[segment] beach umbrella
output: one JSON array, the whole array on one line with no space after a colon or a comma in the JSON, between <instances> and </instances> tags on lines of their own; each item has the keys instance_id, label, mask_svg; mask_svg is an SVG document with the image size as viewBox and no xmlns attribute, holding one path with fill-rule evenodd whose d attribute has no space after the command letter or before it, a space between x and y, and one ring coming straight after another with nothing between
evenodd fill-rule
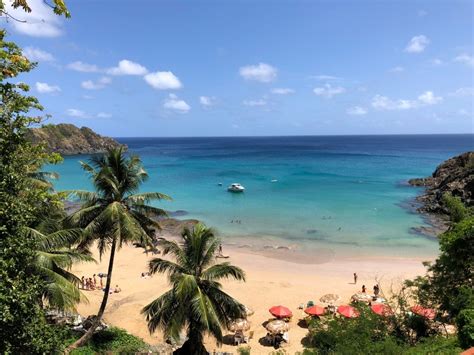
<instances>
[{"instance_id":1,"label":"beach umbrella","mask_svg":"<svg viewBox=\"0 0 474 355\"><path fill-rule=\"evenodd\" d=\"M326 303L331 303L335 302L340 299L340 296L336 294L324 294L320 299L321 302Z\"/></svg>"},{"instance_id":2,"label":"beach umbrella","mask_svg":"<svg viewBox=\"0 0 474 355\"><path fill-rule=\"evenodd\" d=\"M254 314L254 310L251 308L247 306L244 306L244 314L246 317L251 316Z\"/></svg>"},{"instance_id":3,"label":"beach umbrella","mask_svg":"<svg viewBox=\"0 0 474 355\"><path fill-rule=\"evenodd\" d=\"M375 304L371 305L371 308L373 312L379 315L386 316L394 315L392 310L388 305L379 303L380 304Z\"/></svg>"},{"instance_id":4,"label":"beach umbrella","mask_svg":"<svg viewBox=\"0 0 474 355\"><path fill-rule=\"evenodd\" d=\"M351 300L358 302L365 302L367 303L371 301L373 297L366 293L360 292L353 295L352 294Z\"/></svg>"},{"instance_id":5,"label":"beach umbrella","mask_svg":"<svg viewBox=\"0 0 474 355\"><path fill-rule=\"evenodd\" d=\"M235 332L238 331L245 331L249 330L251 325L249 321L245 319L239 318L240 319L236 319L231 322L228 329L231 331Z\"/></svg>"},{"instance_id":6,"label":"beach umbrella","mask_svg":"<svg viewBox=\"0 0 474 355\"><path fill-rule=\"evenodd\" d=\"M312 306L305 309L304 312L309 315L316 316L320 316L325 314L326 313L326 309L325 308L321 306L315 305L316 306Z\"/></svg>"},{"instance_id":7,"label":"beach umbrella","mask_svg":"<svg viewBox=\"0 0 474 355\"><path fill-rule=\"evenodd\" d=\"M275 334L285 332L289 330L289 324L283 321L284 320L280 320L276 319L278 320L273 320L267 323L265 327L270 333Z\"/></svg>"},{"instance_id":8,"label":"beach umbrella","mask_svg":"<svg viewBox=\"0 0 474 355\"><path fill-rule=\"evenodd\" d=\"M337 312L347 318L357 318L359 315L359 313L354 307L346 305L342 305L337 308Z\"/></svg>"},{"instance_id":9,"label":"beach umbrella","mask_svg":"<svg viewBox=\"0 0 474 355\"><path fill-rule=\"evenodd\" d=\"M433 309L425 308L419 305L414 305L416 306L411 307L411 311L416 314L418 315L426 318L432 320L434 319L436 315L436 311Z\"/></svg>"},{"instance_id":10,"label":"beach umbrella","mask_svg":"<svg viewBox=\"0 0 474 355\"><path fill-rule=\"evenodd\" d=\"M280 306L274 306L269 309L269 312L274 316L278 318L287 318L292 316L292 314L291 310L284 306L278 305Z\"/></svg>"}]
</instances>

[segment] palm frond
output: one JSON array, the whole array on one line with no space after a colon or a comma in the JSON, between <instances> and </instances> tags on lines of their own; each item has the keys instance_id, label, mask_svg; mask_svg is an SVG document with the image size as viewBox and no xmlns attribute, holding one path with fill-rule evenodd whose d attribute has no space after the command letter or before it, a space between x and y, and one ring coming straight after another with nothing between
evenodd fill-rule
<instances>
[{"instance_id":1,"label":"palm frond","mask_svg":"<svg viewBox=\"0 0 474 355\"><path fill-rule=\"evenodd\" d=\"M205 270L202 275L202 278L206 280L217 280L233 278L233 279L241 281L245 281L245 272L240 268L236 266L232 265L228 262L213 265Z\"/></svg>"}]
</instances>

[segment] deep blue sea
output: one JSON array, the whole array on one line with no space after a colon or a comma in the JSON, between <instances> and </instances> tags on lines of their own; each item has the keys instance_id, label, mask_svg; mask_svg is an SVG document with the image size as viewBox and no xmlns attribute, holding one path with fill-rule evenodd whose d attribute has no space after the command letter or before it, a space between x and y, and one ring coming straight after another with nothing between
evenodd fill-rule
<instances>
[{"instance_id":1,"label":"deep blue sea","mask_svg":"<svg viewBox=\"0 0 474 355\"><path fill-rule=\"evenodd\" d=\"M150 178L142 190L163 192L173 197L173 201L159 205L171 211L181 210L187 213L179 218L196 218L215 228L225 242L254 247L287 247L312 253L322 249L329 250L337 255L430 256L437 254L437 240L412 233L411 229L425 224L423 217L406 207L422 190L406 185L409 178L428 176L445 159L469 150L474 150L474 135L397 135L393 136L326 136L191 138L117 138L120 142L128 145L130 152L140 155ZM51 168L60 174L60 178L55 184L57 189L91 189L90 181L80 167L78 160L88 160L87 156L65 157L64 163ZM226 187L233 182L241 183L247 189L242 195L226 192Z\"/></svg>"}]
</instances>

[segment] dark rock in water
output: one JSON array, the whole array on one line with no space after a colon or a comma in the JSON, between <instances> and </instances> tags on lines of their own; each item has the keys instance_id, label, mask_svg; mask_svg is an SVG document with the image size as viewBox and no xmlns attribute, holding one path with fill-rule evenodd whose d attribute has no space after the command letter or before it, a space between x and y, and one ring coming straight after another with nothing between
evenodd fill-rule
<instances>
[{"instance_id":1,"label":"dark rock in water","mask_svg":"<svg viewBox=\"0 0 474 355\"><path fill-rule=\"evenodd\" d=\"M109 149L121 146L125 146L120 144L115 140L111 138L102 136L96 133L87 127L77 127L71 124L59 124L57 125L50 124L37 128L32 128L27 133L27 138L34 144L45 144L47 151L59 153L64 155L91 154L104 153Z\"/></svg>"},{"instance_id":2,"label":"dark rock in water","mask_svg":"<svg viewBox=\"0 0 474 355\"><path fill-rule=\"evenodd\" d=\"M420 226L418 227L414 227L410 228L410 233L430 239L437 239L437 235L439 234L439 230L435 227Z\"/></svg>"},{"instance_id":3,"label":"dark rock in water","mask_svg":"<svg viewBox=\"0 0 474 355\"><path fill-rule=\"evenodd\" d=\"M474 206L474 152L467 152L447 160L438 166L431 177L411 179L408 181L411 186L422 186L426 188L424 193L416 199L422 206L417 210L425 213L447 214L447 211L443 204L443 196L447 193L459 197L464 204L469 207Z\"/></svg>"},{"instance_id":4,"label":"dark rock in water","mask_svg":"<svg viewBox=\"0 0 474 355\"><path fill-rule=\"evenodd\" d=\"M316 229L308 229L307 231L306 229L306 234L309 234L310 235L318 233L318 230Z\"/></svg>"}]
</instances>

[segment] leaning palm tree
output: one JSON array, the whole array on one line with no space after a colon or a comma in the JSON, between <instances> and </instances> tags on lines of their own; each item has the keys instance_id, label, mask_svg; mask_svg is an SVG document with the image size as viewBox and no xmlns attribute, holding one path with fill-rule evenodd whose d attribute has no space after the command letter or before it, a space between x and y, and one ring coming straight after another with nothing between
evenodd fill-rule
<instances>
[{"instance_id":1,"label":"leaning palm tree","mask_svg":"<svg viewBox=\"0 0 474 355\"><path fill-rule=\"evenodd\" d=\"M110 248L110 253L106 284L102 301L94 322L85 334L68 348L68 352L82 345L88 341L99 324L107 304L113 271L115 252L125 243L136 243L145 247L151 246L155 230L160 225L151 217L167 215L164 210L148 205L151 200L171 199L168 196L157 192L137 193L141 184L147 180L148 176L142 165L141 160L136 156L126 156L122 147L110 150L104 155L92 157L89 163L81 163L84 170L89 173L96 192L80 191L69 191L83 202L82 207L67 218L70 224L84 229L85 237L79 248L89 249L96 241L100 257Z\"/></svg>"},{"instance_id":2,"label":"leaning palm tree","mask_svg":"<svg viewBox=\"0 0 474 355\"><path fill-rule=\"evenodd\" d=\"M177 352L181 354L208 354L203 344L203 337L206 332L215 337L218 343L222 342L222 327L228 327L232 320L244 316L245 310L244 306L223 291L219 280L230 278L245 281L245 275L242 269L227 262L221 263L214 262L218 250L219 242L210 229L201 224L197 224L193 230L185 229L182 234L185 245L181 248L177 242L161 240L159 245L163 247L163 254L170 254L175 257L175 262L155 257L149 264L150 274L166 273L172 288L142 309L146 317L150 334L160 327L167 338L179 339L182 331L186 330L188 339Z\"/></svg>"},{"instance_id":3,"label":"leaning palm tree","mask_svg":"<svg viewBox=\"0 0 474 355\"><path fill-rule=\"evenodd\" d=\"M81 293L79 289L80 279L69 271L73 264L79 262L86 262L95 261L87 251L75 248L74 245L80 240L82 233L82 229L60 229L49 233L43 228L34 229L29 227L27 232L36 239L37 248L35 262L32 266L32 271L36 275L43 281L42 298L47 303L49 307L60 310L75 310L75 305L86 298Z\"/></svg>"}]
</instances>

